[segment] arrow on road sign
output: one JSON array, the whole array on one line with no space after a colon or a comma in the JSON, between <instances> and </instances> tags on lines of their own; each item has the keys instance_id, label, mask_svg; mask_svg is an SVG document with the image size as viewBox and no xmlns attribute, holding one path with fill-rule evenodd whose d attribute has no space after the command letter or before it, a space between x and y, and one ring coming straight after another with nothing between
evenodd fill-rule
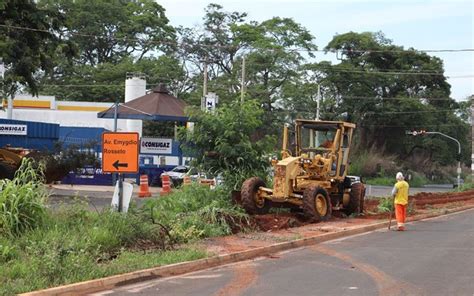
<instances>
[{"instance_id":1,"label":"arrow on road sign","mask_svg":"<svg viewBox=\"0 0 474 296\"><path fill-rule=\"evenodd\" d=\"M104 132L102 135L102 171L110 173L137 173L139 170L139 144L140 142L138 133Z\"/></svg>"},{"instance_id":2,"label":"arrow on road sign","mask_svg":"<svg viewBox=\"0 0 474 296\"><path fill-rule=\"evenodd\" d=\"M119 163L119 160L116 160L113 164L114 167L116 167L114 168L118 170L120 166L121 167L128 167L128 163Z\"/></svg>"}]
</instances>

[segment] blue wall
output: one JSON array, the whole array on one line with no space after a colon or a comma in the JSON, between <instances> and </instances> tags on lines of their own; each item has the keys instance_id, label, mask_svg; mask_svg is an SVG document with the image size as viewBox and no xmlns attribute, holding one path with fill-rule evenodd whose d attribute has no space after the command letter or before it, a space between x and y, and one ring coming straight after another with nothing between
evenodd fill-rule
<instances>
[{"instance_id":1,"label":"blue wall","mask_svg":"<svg viewBox=\"0 0 474 296\"><path fill-rule=\"evenodd\" d=\"M59 132L59 141L65 145L66 147L70 145L75 145L82 149L91 148L95 150L95 152L102 152L102 133L107 131L109 131L103 128L83 127L73 127L61 126Z\"/></svg>"},{"instance_id":2,"label":"blue wall","mask_svg":"<svg viewBox=\"0 0 474 296\"><path fill-rule=\"evenodd\" d=\"M0 147L3 147L9 145L12 147L19 147L31 149L42 150L51 150L54 148L54 144L59 138L59 124L54 124L37 122L5 119L0 119L0 124L12 124L27 125L27 135L0 135Z\"/></svg>"}]
</instances>

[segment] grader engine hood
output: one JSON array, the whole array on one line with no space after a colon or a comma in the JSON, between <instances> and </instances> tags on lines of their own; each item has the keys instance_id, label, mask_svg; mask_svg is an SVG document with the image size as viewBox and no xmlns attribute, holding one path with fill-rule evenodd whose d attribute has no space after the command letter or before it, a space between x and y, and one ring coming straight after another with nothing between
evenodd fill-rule
<instances>
[{"instance_id":1,"label":"grader engine hood","mask_svg":"<svg viewBox=\"0 0 474 296\"><path fill-rule=\"evenodd\" d=\"M300 157L288 157L276 163L275 170L273 189L273 196L276 198L284 198L289 196L292 191L293 185L292 183L296 177L299 173L300 169L299 163L300 161Z\"/></svg>"}]
</instances>

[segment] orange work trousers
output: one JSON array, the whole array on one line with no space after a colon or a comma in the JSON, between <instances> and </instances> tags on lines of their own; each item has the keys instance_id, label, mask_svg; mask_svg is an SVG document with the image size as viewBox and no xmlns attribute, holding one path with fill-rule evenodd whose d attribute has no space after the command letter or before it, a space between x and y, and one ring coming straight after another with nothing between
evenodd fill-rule
<instances>
[{"instance_id":1,"label":"orange work trousers","mask_svg":"<svg viewBox=\"0 0 474 296\"><path fill-rule=\"evenodd\" d=\"M405 225L406 213L407 209L407 205L395 204L395 214L398 228L402 227L401 228L403 229Z\"/></svg>"}]
</instances>

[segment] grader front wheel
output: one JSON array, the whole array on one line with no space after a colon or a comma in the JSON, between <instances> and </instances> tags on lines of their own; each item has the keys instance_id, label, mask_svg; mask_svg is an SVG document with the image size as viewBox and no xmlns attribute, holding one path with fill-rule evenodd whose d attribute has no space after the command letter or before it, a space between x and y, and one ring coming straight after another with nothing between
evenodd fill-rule
<instances>
[{"instance_id":1,"label":"grader front wheel","mask_svg":"<svg viewBox=\"0 0 474 296\"><path fill-rule=\"evenodd\" d=\"M265 183L262 179L257 177L252 178L248 179L242 184L241 193L241 200L243 208L250 214L265 214L269 212L271 206L270 201L258 195L258 191L259 187L265 187Z\"/></svg>"},{"instance_id":2,"label":"grader front wheel","mask_svg":"<svg viewBox=\"0 0 474 296\"><path fill-rule=\"evenodd\" d=\"M361 183L356 183L352 185L350 193L350 199L348 204L345 210L344 211L346 215L357 214L363 212L365 193L365 186Z\"/></svg>"},{"instance_id":3,"label":"grader front wheel","mask_svg":"<svg viewBox=\"0 0 474 296\"><path fill-rule=\"evenodd\" d=\"M320 187L310 187L305 190L303 196L303 204L302 206L305 216L315 222L328 220L331 216L332 212L332 207L330 199L328 194L326 190Z\"/></svg>"}]
</instances>

